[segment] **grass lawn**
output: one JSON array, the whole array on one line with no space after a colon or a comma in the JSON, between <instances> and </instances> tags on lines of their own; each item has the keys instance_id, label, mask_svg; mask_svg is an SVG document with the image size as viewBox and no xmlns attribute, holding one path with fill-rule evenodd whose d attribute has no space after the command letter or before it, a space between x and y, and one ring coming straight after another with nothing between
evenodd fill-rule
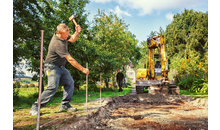
<instances>
[{"instance_id":1,"label":"grass lawn","mask_svg":"<svg viewBox=\"0 0 220 130\"><path fill-rule=\"evenodd\" d=\"M37 116L30 116L29 112L33 103L38 100L38 89L34 88L30 88L29 87L28 92L26 88L20 88L18 98L14 99L13 102L13 129L32 129L36 128L36 120ZM55 119L59 116L59 120L61 115L61 117L65 118L68 116L72 116L73 115L67 112L59 112L60 104L62 99L63 93L64 92L61 90L56 92L56 93L52 99L47 105L46 107L41 108L41 113L42 111L43 115L41 115L41 123L45 123ZM85 111L84 110L86 107L86 92L85 90L79 91L75 89L73 95L72 100L70 103L72 106L77 108L79 110L74 114L77 115L85 115ZM118 92L118 88L113 91L102 90L101 95L102 93L102 98L108 97L121 96L126 95L124 94L129 94L133 87L129 86L127 87L129 88L123 88L123 92ZM88 102L100 98L100 92L88 91ZM88 105L92 105L94 104L88 103Z\"/></svg>"},{"instance_id":2,"label":"grass lawn","mask_svg":"<svg viewBox=\"0 0 220 130\"><path fill-rule=\"evenodd\" d=\"M201 98L208 99L208 93L201 93L191 92L188 90L180 90L180 94L179 92L180 95L184 95L195 98Z\"/></svg>"}]
</instances>

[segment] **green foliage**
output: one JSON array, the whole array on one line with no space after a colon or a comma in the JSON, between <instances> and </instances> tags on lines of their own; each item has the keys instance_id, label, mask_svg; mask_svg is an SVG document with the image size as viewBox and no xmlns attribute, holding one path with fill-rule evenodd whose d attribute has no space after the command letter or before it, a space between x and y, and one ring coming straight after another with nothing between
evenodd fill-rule
<instances>
[{"instance_id":1,"label":"green foliage","mask_svg":"<svg viewBox=\"0 0 220 130\"><path fill-rule=\"evenodd\" d=\"M172 23L167 26L165 33L165 38L167 54L169 61L169 69L170 70L169 77L175 78L175 83L177 83L181 89L188 89L194 92L201 92L208 93L208 50L207 52L208 46L208 13L197 12L192 10L187 10L185 9L183 13L174 15L174 19ZM141 53L142 57L139 62L139 68L143 68L145 62L146 64L148 60L146 41L142 42ZM150 36L155 36L157 32L152 30ZM157 34L163 34L162 28L160 28L160 33Z\"/></svg>"},{"instance_id":2,"label":"green foliage","mask_svg":"<svg viewBox=\"0 0 220 130\"><path fill-rule=\"evenodd\" d=\"M184 80L178 83L178 85L180 88L181 89L190 89L192 84L194 80L194 78L190 76L188 76L187 79Z\"/></svg>"},{"instance_id":3,"label":"green foliage","mask_svg":"<svg viewBox=\"0 0 220 130\"><path fill-rule=\"evenodd\" d=\"M38 66L33 69L34 70L39 73L39 69L40 49L40 43L39 38L41 34L40 35L40 30L45 28L44 24L43 23L42 17L46 17L50 18L50 13L47 13L52 11L50 6L46 6L48 7L46 8L41 7L38 0L13 0L13 66L17 66L22 59L30 59L33 63L34 64ZM47 5L49 4L46 0L42 2ZM16 73L15 67L13 67L13 73Z\"/></svg>"},{"instance_id":4,"label":"green foliage","mask_svg":"<svg viewBox=\"0 0 220 130\"><path fill-rule=\"evenodd\" d=\"M19 91L20 85L19 81L15 81L17 82L13 83L13 103L17 101L19 98Z\"/></svg>"},{"instance_id":5,"label":"green foliage","mask_svg":"<svg viewBox=\"0 0 220 130\"><path fill-rule=\"evenodd\" d=\"M190 87L190 91L194 92L207 93L208 93L208 83L203 79L196 79L193 83L191 89Z\"/></svg>"},{"instance_id":6,"label":"green foliage","mask_svg":"<svg viewBox=\"0 0 220 130\"><path fill-rule=\"evenodd\" d=\"M183 13L174 15L174 19L171 24L168 25L165 32L165 40L167 44L167 48L168 57L172 57L176 54L180 54L180 55L185 57L186 59L189 55L189 52L197 53L198 54L200 58L204 57L204 54L208 48L208 13L204 13L185 9Z\"/></svg>"},{"instance_id":7,"label":"green foliage","mask_svg":"<svg viewBox=\"0 0 220 130\"><path fill-rule=\"evenodd\" d=\"M18 98L19 93L19 89L17 88L13 88L13 102L17 100Z\"/></svg>"},{"instance_id":8,"label":"green foliage","mask_svg":"<svg viewBox=\"0 0 220 130\"><path fill-rule=\"evenodd\" d=\"M206 84L208 81L208 52L206 52L203 59L200 59L198 55L194 54L195 53L190 54L189 58L187 59L184 58L179 56L173 57L171 60L170 68L176 72L174 75L178 84L181 89L190 89L190 91L197 92L207 93L208 91L208 84Z\"/></svg>"},{"instance_id":9,"label":"green foliage","mask_svg":"<svg viewBox=\"0 0 220 130\"><path fill-rule=\"evenodd\" d=\"M88 91L96 91L94 92L99 91L99 89L96 84L89 84L88 87Z\"/></svg>"},{"instance_id":10,"label":"green foliage","mask_svg":"<svg viewBox=\"0 0 220 130\"><path fill-rule=\"evenodd\" d=\"M23 88L28 88L28 84L24 84L26 85L23 85Z\"/></svg>"},{"instance_id":11,"label":"green foliage","mask_svg":"<svg viewBox=\"0 0 220 130\"><path fill-rule=\"evenodd\" d=\"M208 99L208 93L207 93L193 92L189 90L180 90L180 93L178 94L182 95L186 95L190 97L197 98L203 98Z\"/></svg>"},{"instance_id":12,"label":"green foliage","mask_svg":"<svg viewBox=\"0 0 220 130\"><path fill-rule=\"evenodd\" d=\"M202 93L208 93L208 82L204 82L203 85L203 86L200 91Z\"/></svg>"},{"instance_id":13,"label":"green foliage","mask_svg":"<svg viewBox=\"0 0 220 130\"><path fill-rule=\"evenodd\" d=\"M34 88L35 86L35 85L31 83L29 86L30 88Z\"/></svg>"},{"instance_id":14,"label":"green foliage","mask_svg":"<svg viewBox=\"0 0 220 130\"><path fill-rule=\"evenodd\" d=\"M92 39L88 42L90 50L86 52L86 55L88 55L89 63L93 65L91 67L90 65L91 73L89 76L95 81L98 81L100 76L100 72L102 72L102 77L106 82L108 78L116 76L114 74L114 73L117 68L121 69L125 69L123 67L131 62L136 65L137 60L140 56L138 47L136 47L137 43L137 40L136 40L134 35L130 32L126 31L126 28L129 26L125 24L123 20L119 19L117 16L112 14L106 15L104 11L97 10L99 14L95 15L94 22L93 20L94 26L91 28L89 37L87 38Z\"/></svg>"},{"instance_id":15,"label":"green foliage","mask_svg":"<svg viewBox=\"0 0 220 130\"><path fill-rule=\"evenodd\" d=\"M180 14L174 15L174 19L171 24L168 25L165 32L165 39L167 50L167 54L169 61L169 67L172 73L171 76L175 78L176 84L177 82L181 89L188 89L193 92L197 92L208 93L208 83L207 85L208 79L208 13L204 13L186 9Z\"/></svg>"},{"instance_id":16,"label":"green foliage","mask_svg":"<svg viewBox=\"0 0 220 130\"><path fill-rule=\"evenodd\" d=\"M17 81L13 84L13 88L20 88L20 86L21 86L19 81Z\"/></svg>"},{"instance_id":17,"label":"green foliage","mask_svg":"<svg viewBox=\"0 0 220 130\"><path fill-rule=\"evenodd\" d=\"M47 54L49 43L56 30L57 25L64 22L69 28L71 36L75 31L75 25L68 19L72 14L76 14L76 22L81 26L82 30L76 42L68 45L68 51L78 63L85 67L87 61L89 63L90 79L94 81L98 81L100 72L103 72L103 79L107 79L115 75L112 73L118 68L125 69L121 66L127 65L131 61L135 66L140 56L139 49L137 46L137 41L132 33L125 30L129 27L120 19L115 15L110 14L108 17L102 10L98 12L94 19L94 25L89 28L89 24L87 24L87 17L89 13L84 10L85 6L90 2L87 0L72 0L64 1L60 0L54 1L35 0L31 1L26 0L22 1L13 1L13 33L14 31L13 40L14 59L13 59L14 69L21 59L27 59L31 71L39 72L40 56L40 44L39 40L40 36L40 30L45 30L44 35L44 60ZM85 80L85 75L76 69L71 64L67 63L66 67L70 72L76 82ZM37 74L33 78L34 81L38 80Z\"/></svg>"}]
</instances>

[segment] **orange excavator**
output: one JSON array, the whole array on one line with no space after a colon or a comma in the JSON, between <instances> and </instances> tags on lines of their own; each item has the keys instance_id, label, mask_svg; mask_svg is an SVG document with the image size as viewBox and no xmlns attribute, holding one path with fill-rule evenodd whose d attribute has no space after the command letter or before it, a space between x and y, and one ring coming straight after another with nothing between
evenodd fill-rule
<instances>
[{"instance_id":1,"label":"orange excavator","mask_svg":"<svg viewBox=\"0 0 220 130\"><path fill-rule=\"evenodd\" d=\"M147 69L145 65L145 68L137 69L136 84L136 90L137 94L145 93L144 92L144 88L148 89L150 94L151 93L174 94L179 94L179 87L169 80L168 75L169 70L168 67L168 62L165 44L164 35L160 35L152 37L151 37L147 39L147 43L149 51L148 62L147 67ZM156 52L157 50L157 54Z\"/></svg>"}]
</instances>

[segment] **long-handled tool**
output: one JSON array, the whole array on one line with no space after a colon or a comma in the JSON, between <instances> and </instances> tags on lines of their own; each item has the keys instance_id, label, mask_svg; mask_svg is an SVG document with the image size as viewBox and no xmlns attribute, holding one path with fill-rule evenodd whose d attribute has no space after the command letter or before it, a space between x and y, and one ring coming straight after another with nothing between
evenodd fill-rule
<instances>
[{"instance_id":1,"label":"long-handled tool","mask_svg":"<svg viewBox=\"0 0 220 130\"><path fill-rule=\"evenodd\" d=\"M71 15L69 18L69 20L74 22L75 26L77 26L77 24L74 18L75 18L75 15Z\"/></svg>"},{"instance_id":2,"label":"long-handled tool","mask_svg":"<svg viewBox=\"0 0 220 130\"><path fill-rule=\"evenodd\" d=\"M41 30L41 47L40 62L40 76L39 87L39 91L38 104L38 108L37 119L37 123L36 130L39 130L40 117L40 113L41 101L41 96L42 82L42 74L43 60L43 44L44 30Z\"/></svg>"}]
</instances>

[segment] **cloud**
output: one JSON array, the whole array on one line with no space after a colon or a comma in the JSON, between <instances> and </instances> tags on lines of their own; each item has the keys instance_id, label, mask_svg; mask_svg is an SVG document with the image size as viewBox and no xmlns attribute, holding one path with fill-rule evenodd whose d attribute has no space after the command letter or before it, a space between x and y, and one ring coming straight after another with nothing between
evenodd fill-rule
<instances>
[{"instance_id":1,"label":"cloud","mask_svg":"<svg viewBox=\"0 0 220 130\"><path fill-rule=\"evenodd\" d=\"M169 21L173 21L173 16L175 15L171 12L170 12L166 14L165 15L166 19L171 20Z\"/></svg>"},{"instance_id":2,"label":"cloud","mask_svg":"<svg viewBox=\"0 0 220 130\"><path fill-rule=\"evenodd\" d=\"M127 12L120 9L118 5L115 7L115 10L110 9L111 12L113 12L119 16L117 17L122 17L122 15L125 15L131 17L133 16Z\"/></svg>"},{"instance_id":3,"label":"cloud","mask_svg":"<svg viewBox=\"0 0 220 130\"><path fill-rule=\"evenodd\" d=\"M91 2L100 3L105 3L113 1L111 0L91 0Z\"/></svg>"},{"instance_id":4,"label":"cloud","mask_svg":"<svg viewBox=\"0 0 220 130\"><path fill-rule=\"evenodd\" d=\"M208 4L208 0L92 0L90 1L100 3L113 2L118 3L120 6L125 8L138 10L140 12L137 14L142 16L148 14L152 14L156 11L158 12L170 9L188 8L191 8L199 6L204 4Z\"/></svg>"}]
</instances>

